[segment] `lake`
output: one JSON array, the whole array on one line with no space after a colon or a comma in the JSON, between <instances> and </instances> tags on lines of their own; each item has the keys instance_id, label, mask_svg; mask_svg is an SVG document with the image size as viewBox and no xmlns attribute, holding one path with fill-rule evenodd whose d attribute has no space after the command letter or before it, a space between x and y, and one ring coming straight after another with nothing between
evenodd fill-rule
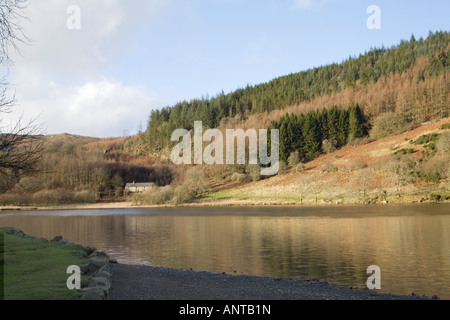
<instances>
[{"instance_id":1,"label":"lake","mask_svg":"<svg viewBox=\"0 0 450 320\"><path fill-rule=\"evenodd\" d=\"M29 235L51 239L57 235L62 235L71 242L103 250L121 263L154 265L182 269L190 269L232 274L246 274L290 278L298 277L324 279L336 284L355 287L365 287L368 276L366 269L374 264L381 268L381 291L400 294L437 295L442 299L450 299L450 204L389 204L368 206L266 207L232 207L137 209L79 210L31 212L0 212L0 227L11 227L20 229Z\"/></svg>"}]
</instances>

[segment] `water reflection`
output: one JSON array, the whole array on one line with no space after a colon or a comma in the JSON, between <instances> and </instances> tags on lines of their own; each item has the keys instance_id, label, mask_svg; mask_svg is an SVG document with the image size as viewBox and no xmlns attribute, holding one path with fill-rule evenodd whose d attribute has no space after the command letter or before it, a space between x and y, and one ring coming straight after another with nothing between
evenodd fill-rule
<instances>
[{"instance_id":1,"label":"water reflection","mask_svg":"<svg viewBox=\"0 0 450 320\"><path fill-rule=\"evenodd\" d=\"M48 238L61 234L72 242L101 248L123 263L147 263L177 268L281 277L297 277L303 275L349 286L364 286L368 276L365 272L369 265L379 265L382 272L382 291L408 294L412 292L431 295L436 294L445 299L450 299L450 215L447 205L406 206L314 208L189 208L140 210L78 211L0 214L0 225L18 228L31 235Z\"/></svg>"}]
</instances>

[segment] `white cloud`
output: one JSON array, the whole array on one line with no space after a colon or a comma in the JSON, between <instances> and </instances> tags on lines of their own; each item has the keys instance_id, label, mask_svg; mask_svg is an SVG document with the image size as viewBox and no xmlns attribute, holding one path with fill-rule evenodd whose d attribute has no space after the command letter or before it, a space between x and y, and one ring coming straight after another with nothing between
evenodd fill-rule
<instances>
[{"instance_id":1,"label":"white cloud","mask_svg":"<svg viewBox=\"0 0 450 320\"><path fill-rule=\"evenodd\" d=\"M33 41L30 46L21 46L22 54L14 56L15 66L11 68L7 80L12 84L11 89L16 91L17 103L12 114L3 117L3 123L14 122L22 113L25 120L39 116L38 122L42 122L47 128L48 133L69 133L93 136L121 136L124 130L131 132L136 129L141 122L145 126L151 107L159 106L158 101L163 100L158 94L142 86L125 84L116 76L106 76L107 70L124 51L129 50L132 45L131 35L139 28L150 26L155 19L160 19L161 12L172 2L167 0L133 0L133 5L121 0L40 0L31 2L25 13L29 21L24 20L21 24L27 35ZM71 16L67 12L67 8L72 5L80 7L81 30L68 30L67 19Z\"/></svg>"},{"instance_id":2,"label":"white cloud","mask_svg":"<svg viewBox=\"0 0 450 320\"><path fill-rule=\"evenodd\" d=\"M133 0L133 6L126 1L120 0L91 0L87 1L75 0L40 0L31 2L25 13L29 21L25 20L21 23L27 35L32 41L32 46L22 46L22 56L16 56L15 60L18 65L31 65L38 66L48 72L61 73L67 76L90 76L102 68L112 63L117 55L124 51L129 50L132 44L130 35L138 28L143 28L155 21L171 1L157 0ZM68 30L67 21L71 15L65 10L72 5L80 7L81 30Z\"/></svg>"},{"instance_id":3,"label":"white cloud","mask_svg":"<svg viewBox=\"0 0 450 320\"><path fill-rule=\"evenodd\" d=\"M80 86L67 87L51 82L38 85L30 85L30 90L18 90L17 99L18 105L14 108L14 112L9 117L14 122L24 112L26 121L38 117L37 122L42 123L46 126L48 134L71 133L99 137L114 137L122 135L125 130L132 134L131 129L137 129L140 122L145 127L150 108L158 99L158 95L142 87L125 86L118 80L104 78L96 82L89 82Z\"/></svg>"}]
</instances>

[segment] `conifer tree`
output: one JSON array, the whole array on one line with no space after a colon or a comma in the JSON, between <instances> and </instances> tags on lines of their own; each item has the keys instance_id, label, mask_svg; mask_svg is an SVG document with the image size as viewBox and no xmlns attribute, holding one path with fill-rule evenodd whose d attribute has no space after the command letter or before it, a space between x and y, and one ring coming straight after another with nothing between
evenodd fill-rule
<instances>
[{"instance_id":1,"label":"conifer tree","mask_svg":"<svg viewBox=\"0 0 450 320\"><path fill-rule=\"evenodd\" d=\"M364 120L363 116L362 111L358 105L354 105L349 108L348 112L349 116L348 123L348 134L351 139L355 139L364 137L366 135L366 131L364 127Z\"/></svg>"}]
</instances>

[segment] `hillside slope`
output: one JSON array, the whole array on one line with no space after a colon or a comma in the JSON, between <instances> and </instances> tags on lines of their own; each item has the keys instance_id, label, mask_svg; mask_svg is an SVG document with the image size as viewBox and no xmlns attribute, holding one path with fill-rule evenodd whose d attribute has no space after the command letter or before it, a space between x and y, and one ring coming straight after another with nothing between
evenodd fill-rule
<instances>
[{"instance_id":1,"label":"hillside slope","mask_svg":"<svg viewBox=\"0 0 450 320\"><path fill-rule=\"evenodd\" d=\"M448 154L442 156L436 155L430 159L433 153L426 144L416 144L421 137L435 134L448 136L449 130L443 129L445 124L450 124L450 118L440 121L423 125L411 131L358 146L347 146L335 152L325 155L305 164L304 172L295 172L293 168L286 173L261 181L244 184L231 183L221 186L199 202L204 205L211 204L252 204L256 205L267 204L302 204L399 202L408 201L426 201L443 200L450 195L450 186L448 176L450 165ZM432 177L414 176L420 169L425 174L430 174L434 171L447 172L447 178L433 181Z\"/></svg>"}]
</instances>

